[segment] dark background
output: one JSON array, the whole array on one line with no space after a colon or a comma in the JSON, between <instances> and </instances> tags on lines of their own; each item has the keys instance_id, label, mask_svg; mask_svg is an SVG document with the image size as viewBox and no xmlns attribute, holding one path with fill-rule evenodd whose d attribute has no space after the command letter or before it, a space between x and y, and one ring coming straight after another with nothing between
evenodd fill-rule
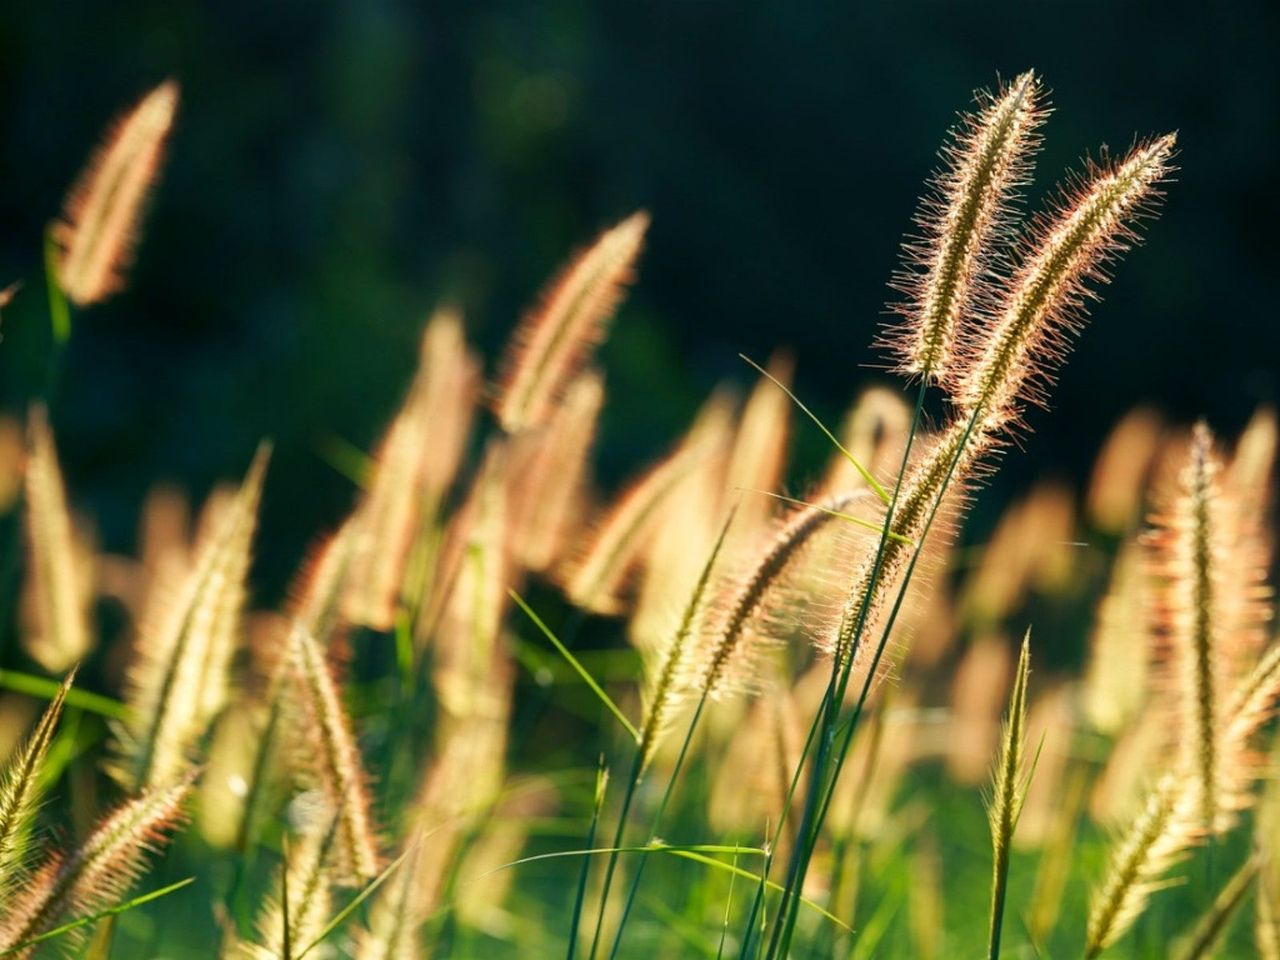
<instances>
[{"instance_id":1,"label":"dark background","mask_svg":"<svg viewBox=\"0 0 1280 960\"><path fill-rule=\"evenodd\" d=\"M154 478L174 479L198 493L242 471L261 435L277 439L257 582L269 600L314 534L341 519L353 488L315 453L328 432L369 447L410 376L422 319L444 297L463 303L472 337L492 357L527 302L572 247L638 206L655 217L639 283L603 353L610 383L601 474L613 481L661 449L720 377L749 381L738 351L763 359L777 345L795 350L800 391L832 420L864 383L898 245L945 130L975 88L1034 65L1050 83L1056 104L1032 197L1044 196L1061 171L1104 143L1122 150L1138 135L1179 129L1182 171L1147 247L1128 257L1054 392L1054 404L981 502L986 517L1035 475L1080 476L1109 426L1131 405L1149 401L1181 421L1205 413L1222 433L1235 432L1258 401L1276 399L1280 333L1273 303L1279 209L1276 186L1279 5L897 3L867 5L713 2L450 4L229 0L205 4L94 1L8 4L0 22L0 285L24 276L28 288L6 315L0 355L0 398L14 411L41 387L48 337L39 269L41 232L107 121L167 75L183 84L181 114L128 293L78 316L55 418L73 499L97 518L108 546L128 547L142 494ZM821 453L808 433L801 460Z\"/></svg>"}]
</instances>

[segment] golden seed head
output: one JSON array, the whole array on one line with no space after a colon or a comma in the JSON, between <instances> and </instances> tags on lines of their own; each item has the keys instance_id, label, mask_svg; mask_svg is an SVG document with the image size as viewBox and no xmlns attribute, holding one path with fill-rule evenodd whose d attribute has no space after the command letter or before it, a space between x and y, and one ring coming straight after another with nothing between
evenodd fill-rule
<instances>
[{"instance_id":1,"label":"golden seed head","mask_svg":"<svg viewBox=\"0 0 1280 960\"><path fill-rule=\"evenodd\" d=\"M105 299L124 285L124 273L129 267L147 194L158 173L179 99L178 85L170 79L152 91L116 124L67 196L62 221L55 223L51 231L63 254L58 265L58 279L69 300L82 307Z\"/></svg>"}]
</instances>

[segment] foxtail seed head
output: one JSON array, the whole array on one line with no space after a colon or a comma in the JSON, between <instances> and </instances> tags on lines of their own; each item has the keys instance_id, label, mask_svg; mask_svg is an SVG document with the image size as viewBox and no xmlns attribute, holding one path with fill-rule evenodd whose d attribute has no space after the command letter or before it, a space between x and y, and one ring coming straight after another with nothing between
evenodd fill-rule
<instances>
[{"instance_id":1,"label":"foxtail seed head","mask_svg":"<svg viewBox=\"0 0 1280 960\"><path fill-rule=\"evenodd\" d=\"M112 771L125 783L139 789L170 783L188 767L191 750L227 697L228 670L239 636L239 619L250 552L269 449L261 446L237 494L209 512L211 520L201 535L194 566L171 599L154 607L154 618L142 624L127 681L127 701L132 710L120 732L121 763Z\"/></svg>"},{"instance_id":2,"label":"foxtail seed head","mask_svg":"<svg viewBox=\"0 0 1280 960\"><path fill-rule=\"evenodd\" d=\"M640 252L649 221L648 213L641 211L602 233L590 247L576 256L544 294L541 305L524 318L512 338L503 364L504 376L496 411L502 426L509 434L544 424L566 386L607 333L607 327L633 278L634 264Z\"/></svg>"},{"instance_id":3,"label":"foxtail seed head","mask_svg":"<svg viewBox=\"0 0 1280 960\"><path fill-rule=\"evenodd\" d=\"M994 95L982 90L976 94L978 112L963 115L949 142L942 150L944 168L935 175L915 219L922 236L905 244L907 265L893 285L909 299L896 308L908 321L902 328L895 327L880 342L896 357L898 371L934 382L949 373L958 330L971 307L990 305L992 272L999 264L999 255L1013 235L1011 207L1019 189L1027 183L1040 141L1038 130L1048 113L1040 80L1030 70Z\"/></svg>"},{"instance_id":4,"label":"foxtail seed head","mask_svg":"<svg viewBox=\"0 0 1280 960\"><path fill-rule=\"evenodd\" d=\"M1017 418L1021 401L1044 404L1043 389L1083 321L1085 301L1095 295L1089 283L1107 280L1106 264L1137 241L1136 225L1160 197L1160 186L1171 174L1175 137L1172 133L1137 147L1120 163L1090 164L1083 184L1064 192L1064 198L1053 214L1037 218L1026 257L1006 283L997 308L976 339L964 344L962 360L953 369L951 392L962 415L975 417L978 431L990 434Z\"/></svg>"},{"instance_id":5,"label":"foxtail seed head","mask_svg":"<svg viewBox=\"0 0 1280 960\"><path fill-rule=\"evenodd\" d=\"M1107 877L1092 895L1087 927L1085 956L1091 960L1121 937L1144 910L1151 895L1160 885L1161 874L1200 837L1195 791L1187 789L1187 779L1172 773L1164 776L1149 794L1141 814L1110 851Z\"/></svg>"},{"instance_id":6,"label":"foxtail seed head","mask_svg":"<svg viewBox=\"0 0 1280 960\"><path fill-rule=\"evenodd\" d=\"M145 200L160 167L179 97L178 85L170 79L152 91L116 124L66 197L62 220L53 224L52 235L63 252L58 266L58 280L70 300L83 307L105 299L124 285L124 273L129 267Z\"/></svg>"},{"instance_id":7,"label":"foxtail seed head","mask_svg":"<svg viewBox=\"0 0 1280 960\"><path fill-rule=\"evenodd\" d=\"M19 880L25 871L30 828L38 806L42 771L66 697L76 674L74 669L65 679L29 737L10 757L0 772L0 909L4 906L12 892L19 888Z\"/></svg>"},{"instance_id":8,"label":"foxtail seed head","mask_svg":"<svg viewBox=\"0 0 1280 960\"><path fill-rule=\"evenodd\" d=\"M305 626L296 623L288 641L290 661L295 687L295 699L302 709L297 719L299 740L297 748L336 819L333 858L334 881L354 885L371 880L378 873L379 855L373 827L366 777L348 716L342 702L338 685L323 651Z\"/></svg>"},{"instance_id":9,"label":"foxtail seed head","mask_svg":"<svg viewBox=\"0 0 1280 960\"><path fill-rule=\"evenodd\" d=\"M162 846L173 826L179 821L181 805L190 791L194 775L189 773L174 784L150 790L128 801L104 818L80 847L69 854L51 857L13 903L0 923L0 952L5 952L53 928L62 918L91 914L122 899L142 871L147 855ZM14 956L29 957L34 947L29 947Z\"/></svg>"},{"instance_id":10,"label":"foxtail seed head","mask_svg":"<svg viewBox=\"0 0 1280 960\"><path fill-rule=\"evenodd\" d=\"M87 655L93 642L89 619L93 600L90 551L77 533L68 505L54 440L43 406L32 407L29 420L29 450L25 472L26 520L29 566L23 597L24 645L31 657L48 670L61 671Z\"/></svg>"}]
</instances>

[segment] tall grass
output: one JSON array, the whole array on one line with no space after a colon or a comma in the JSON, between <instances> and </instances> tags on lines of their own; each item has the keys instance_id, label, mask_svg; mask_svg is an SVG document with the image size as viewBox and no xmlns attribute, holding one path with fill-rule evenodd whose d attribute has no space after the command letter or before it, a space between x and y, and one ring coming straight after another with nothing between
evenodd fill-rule
<instances>
[{"instance_id":1,"label":"tall grass","mask_svg":"<svg viewBox=\"0 0 1280 960\"><path fill-rule=\"evenodd\" d=\"M416 373L368 457L333 439L324 452L354 479L350 517L315 542L280 610L255 606L251 574L259 518L273 509L265 444L237 486L215 489L193 523L183 494L159 488L146 501L137 558L102 553L76 509L88 479L61 475L53 378L22 421L0 421L0 513L22 513L20 645L4 649L0 701L0 956L87 947L98 956L347 957L888 957L1171 955L1280 951L1274 770L1259 747L1280 695L1280 649L1273 637L1275 415L1260 410L1234 446L1199 423L1188 436L1147 410L1126 415L1102 448L1086 491L1043 481L1006 512L989 535L959 532L983 482L1026 434L1104 282L1156 210L1174 170L1174 137L1155 137L1084 163L1033 217L1021 213L1049 110L1041 77L1030 71L977 98L949 136L905 246L894 320L875 338L906 385L864 388L836 430L805 403L804 359L776 353L741 402L735 387L717 387L680 437L613 493L595 489L592 448L610 392L595 349L624 315L650 216L633 213L574 254L515 330L490 386L457 307L442 305L425 323ZM178 90L164 83L115 126L70 195L46 252L55 374L73 317L124 287L148 189L160 170ZM791 438L802 430L829 441L829 460L803 477L789 460Z\"/></svg>"}]
</instances>

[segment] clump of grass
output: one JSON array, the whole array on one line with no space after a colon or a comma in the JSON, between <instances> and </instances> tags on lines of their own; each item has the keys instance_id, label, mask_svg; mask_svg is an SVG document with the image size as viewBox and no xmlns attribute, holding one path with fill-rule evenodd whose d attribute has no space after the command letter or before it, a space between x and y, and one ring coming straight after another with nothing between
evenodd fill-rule
<instances>
[{"instance_id":1,"label":"clump of grass","mask_svg":"<svg viewBox=\"0 0 1280 960\"><path fill-rule=\"evenodd\" d=\"M1269 771L1257 743L1280 698L1280 646L1271 641L1275 416L1260 410L1233 448L1199 425L1186 443L1148 411L1126 417L1097 460L1082 512L1065 484L1041 483L1004 513L986 543L950 545L971 494L1013 445L1047 389L1117 257L1134 244L1173 169L1173 137L1139 141L1124 156L1088 162L1038 217L1017 216L1048 109L1040 77L1030 71L978 100L951 137L907 245L899 321L878 339L917 392L864 389L837 432L798 399L794 361L776 352L746 397L717 386L682 439L619 494L597 496L591 462L607 381L592 357L634 280L648 215L627 217L574 257L512 336L488 417L480 412L481 369L455 307L440 307L425 324L416 372L371 457L332 437L321 452L353 482L354 511L311 550L280 613L253 609L249 575L267 460L264 448L237 489L215 490L190 534L185 497L158 488L147 497L137 559L97 553L71 518L45 414L34 407L25 467L19 423L0 418L0 516L26 487L27 597L19 646L49 673L83 660L87 690L7 662L0 669L0 949L24 955L178 888L181 881L126 900L202 771L200 817L165 872L190 866L200 892L178 912L98 927L96 952L201 953L296 960L336 948L362 960L458 955L715 956L950 956L987 939L988 953L1099 954L1120 942L1150 906L1201 918L1177 943L1153 922L1139 935L1193 958L1238 940L1237 909L1255 882L1259 953L1277 952L1273 836L1265 810L1246 855L1238 829ZM160 88L110 137L49 253L56 364L69 330L66 302L94 303L121 285L144 193L160 162L177 88ZM987 814L993 852L990 913L965 909L984 878L958 852L978 813L976 789L999 739ZM833 444L830 461L815 479L791 476L792 405ZM1042 853L1024 925L1011 924L1013 847ZM1029 637L1014 668L1012 624L1033 619L1060 647L1030 681ZM1072 638L1091 621L1090 662L1082 681L1068 673ZM1031 787L1027 731L1043 727L1048 746ZM103 597L127 613L127 631L96 615ZM1128 820L1108 850L1095 826ZM122 701L111 698L118 663L127 665ZM1074 892L1093 886L1086 917ZM116 784L96 774L105 752ZM1014 674L1002 737L999 713Z\"/></svg>"}]
</instances>

